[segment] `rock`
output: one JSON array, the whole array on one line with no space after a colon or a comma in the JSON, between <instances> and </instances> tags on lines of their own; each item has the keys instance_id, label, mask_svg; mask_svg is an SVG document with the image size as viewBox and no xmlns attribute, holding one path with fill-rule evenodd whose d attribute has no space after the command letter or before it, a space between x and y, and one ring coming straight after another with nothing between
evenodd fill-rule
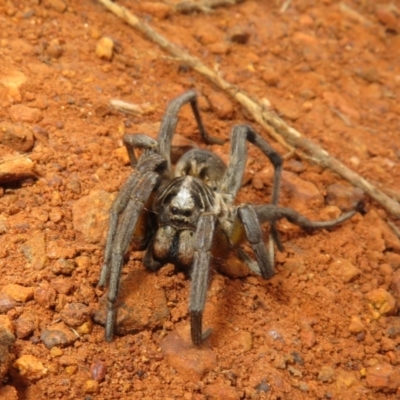
<instances>
[{"instance_id":1,"label":"rock","mask_svg":"<svg viewBox=\"0 0 400 400\"><path fill-rule=\"evenodd\" d=\"M64 351L60 348L55 346L51 348L50 353L53 358L57 357L61 357L64 353Z\"/></svg>"},{"instance_id":2,"label":"rock","mask_svg":"<svg viewBox=\"0 0 400 400\"><path fill-rule=\"evenodd\" d=\"M391 315L395 314L397 310L396 301L390 293L383 289L379 288L368 292L365 296L366 300L369 302L369 306L374 318L378 318L382 315Z\"/></svg>"},{"instance_id":3,"label":"rock","mask_svg":"<svg viewBox=\"0 0 400 400\"><path fill-rule=\"evenodd\" d=\"M18 155L6 155L2 157L2 161L0 164L0 184L14 182L27 178L35 178L36 175L33 169L35 165L30 159L24 156Z\"/></svg>"},{"instance_id":4,"label":"rock","mask_svg":"<svg viewBox=\"0 0 400 400\"><path fill-rule=\"evenodd\" d=\"M72 260L67 259L63 258L61 258L52 263L51 270L55 275L63 275L70 276L74 272L76 268L76 263Z\"/></svg>"},{"instance_id":5,"label":"rock","mask_svg":"<svg viewBox=\"0 0 400 400\"><path fill-rule=\"evenodd\" d=\"M90 311L89 307L84 304L80 303L69 303L60 313L60 319L70 326L76 328L80 326L89 320L90 320Z\"/></svg>"},{"instance_id":6,"label":"rock","mask_svg":"<svg viewBox=\"0 0 400 400\"><path fill-rule=\"evenodd\" d=\"M62 294L69 295L72 291L74 287L73 283L72 283L70 278L62 277L64 276L59 276L51 281L51 284L57 293Z\"/></svg>"},{"instance_id":7,"label":"rock","mask_svg":"<svg viewBox=\"0 0 400 400\"><path fill-rule=\"evenodd\" d=\"M15 336L7 326L0 324L0 382L2 382L9 369L10 365L13 360L13 356L11 352L10 353L11 348L15 341Z\"/></svg>"},{"instance_id":8,"label":"rock","mask_svg":"<svg viewBox=\"0 0 400 400\"><path fill-rule=\"evenodd\" d=\"M110 61L113 57L114 43L112 39L108 37L102 37L97 43L95 51L97 56L102 59Z\"/></svg>"},{"instance_id":9,"label":"rock","mask_svg":"<svg viewBox=\"0 0 400 400\"><path fill-rule=\"evenodd\" d=\"M34 322L30 316L26 317L28 316L20 315L15 322L15 327L16 335L18 339L24 339L30 336L33 332L35 328L35 326Z\"/></svg>"},{"instance_id":10,"label":"rock","mask_svg":"<svg viewBox=\"0 0 400 400\"><path fill-rule=\"evenodd\" d=\"M266 393L270 391L270 387L265 380L262 380L260 383L255 386L255 389L257 393L262 393L262 392Z\"/></svg>"},{"instance_id":11,"label":"rock","mask_svg":"<svg viewBox=\"0 0 400 400\"><path fill-rule=\"evenodd\" d=\"M300 338L303 345L305 347L308 349L312 348L315 345L316 341L315 333L311 327L307 328L305 328L301 330L300 334Z\"/></svg>"},{"instance_id":12,"label":"rock","mask_svg":"<svg viewBox=\"0 0 400 400\"><path fill-rule=\"evenodd\" d=\"M11 106L9 110L9 114L11 119L14 123L21 122L34 123L38 123L43 118L43 114L39 109L30 107L22 104L17 104Z\"/></svg>"},{"instance_id":13,"label":"rock","mask_svg":"<svg viewBox=\"0 0 400 400\"><path fill-rule=\"evenodd\" d=\"M141 11L154 17L160 20L166 19L169 16L170 12L170 8L171 7L166 4L160 2L156 2L144 1L140 3L140 7Z\"/></svg>"},{"instance_id":14,"label":"rock","mask_svg":"<svg viewBox=\"0 0 400 400\"><path fill-rule=\"evenodd\" d=\"M62 0L46 0L45 3L45 5L60 13L62 13L66 11L67 7L66 3Z\"/></svg>"},{"instance_id":15,"label":"rock","mask_svg":"<svg viewBox=\"0 0 400 400\"><path fill-rule=\"evenodd\" d=\"M236 335L235 340L242 348L244 353L245 352L250 351L253 347L253 338L251 333L246 331L239 331Z\"/></svg>"},{"instance_id":16,"label":"rock","mask_svg":"<svg viewBox=\"0 0 400 400\"><path fill-rule=\"evenodd\" d=\"M376 9L375 14L380 23L384 25L385 26L387 30L394 32L399 32L400 30L400 23L396 16L392 11L390 4L379 6Z\"/></svg>"},{"instance_id":17,"label":"rock","mask_svg":"<svg viewBox=\"0 0 400 400\"><path fill-rule=\"evenodd\" d=\"M362 190L358 188L347 186L340 184L333 184L327 187L326 203L329 205L334 205L340 208L344 212L354 210L363 198L364 194Z\"/></svg>"},{"instance_id":18,"label":"rock","mask_svg":"<svg viewBox=\"0 0 400 400\"><path fill-rule=\"evenodd\" d=\"M21 124L13 124L5 121L0 124L0 143L11 148L16 151L21 152L28 152L32 150L34 143L34 139L32 131L23 125Z\"/></svg>"},{"instance_id":19,"label":"rock","mask_svg":"<svg viewBox=\"0 0 400 400\"><path fill-rule=\"evenodd\" d=\"M153 329L157 327L162 327L164 322L168 319L169 315L165 294L163 289L157 288L157 276L143 269L137 269L129 273L122 281L116 307L118 309L115 327L116 334L124 334L141 331L145 329ZM100 306L94 317L95 322L105 325L107 299L105 294L100 300Z\"/></svg>"},{"instance_id":20,"label":"rock","mask_svg":"<svg viewBox=\"0 0 400 400\"><path fill-rule=\"evenodd\" d=\"M102 382L104 380L107 373L107 367L106 363L100 360L96 360L91 364L90 369L90 371L92 378L98 382Z\"/></svg>"},{"instance_id":21,"label":"rock","mask_svg":"<svg viewBox=\"0 0 400 400\"><path fill-rule=\"evenodd\" d=\"M83 389L84 392L88 394L94 394L98 393L99 389L99 383L95 380L89 380L85 382Z\"/></svg>"},{"instance_id":22,"label":"rock","mask_svg":"<svg viewBox=\"0 0 400 400\"><path fill-rule=\"evenodd\" d=\"M14 364L14 368L16 368L21 376L30 381L35 381L47 375L48 370L43 366L42 362L32 355L24 355L16 360Z\"/></svg>"},{"instance_id":23,"label":"rock","mask_svg":"<svg viewBox=\"0 0 400 400\"><path fill-rule=\"evenodd\" d=\"M281 77L279 73L271 67L264 70L261 76L261 79L269 86L277 86L281 79Z\"/></svg>"},{"instance_id":24,"label":"rock","mask_svg":"<svg viewBox=\"0 0 400 400\"><path fill-rule=\"evenodd\" d=\"M31 237L21 246L21 250L32 266L36 270L41 270L48 264L48 259L46 253L46 245L45 236L44 232L38 231L40 232L33 232Z\"/></svg>"},{"instance_id":25,"label":"rock","mask_svg":"<svg viewBox=\"0 0 400 400\"><path fill-rule=\"evenodd\" d=\"M248 41L251 35L249 30L247 27L238 25L234 25L231 29L228 30L228 36L229 40L235 43L242 44L246 44Z\"/></svg>"},{"instance_id":26,"label":"rock","mask_svg":"<svg viewBox=\"0 0 400 400\"><path fill-rule=\"evenodd\" d=\"M6 313L17 306L17 302L8 295L5 293L0 293L0 314L2 314Z\"/></svg>"},{"instance_id":27,"label":"rock","mask_svg":"<svg viewBox=\"0 0 400 400\"><path fill-rule=\"evenodd\" d=\"M337 375L336 381L335 384L338 390L341 391L344 389L347 389L357 384L358 380L354 372L348 371L340 370Z\"/></svg>"},{"instance_id":28,"label":"rock","mask_svg":"<svg viewBox=\"0 0 400 400\"><path fill-rule=\"evenodd\" d=\"M9 385L5 385L5 386L0 387L0 399L11 400L17 400L19 399L17 390L13 386Z\"/></svg>"},{"instance_id":29,"label":"rock","mask_svg":"<svg viewBox=\"0 0 400 400\"><path fill-rule=\"evenodd\" d=\"M338 278L345 283L353 282L360 274L362 272L356 267L348 260L344 259L338 259L331 263L328 269L329 274Z\"/></svg>"},{"instance_id":30,"label":"rock","mask_svg":"<svg viewBox=\"0 0 400 400\"><path fill-rule=\"evenodd\" d=\"M225 119L232 119L234 113L234 109L231 101L224 94L217 92L212 92L207 98L210 103L213 110L216 114L218 118Z\"/></svg>"},{"instance_id":31,"label":"rock","mask_svg":"<svg viewBox=\"0 0 400 400\"><path fill-rule=\"evenodd\" d=\"M238 392L234 387L224 384L217 383L215 384L207 385L204 389L204 393L207 399L214 400L218 400L222 399L227 400L239 400L240 396Z\"/></svg>"},{"instance_id":32,"label":"rock","mask_svg":"<svg viewBox=\"0 0 400 400\"><path fill-rule=\"evenodd\" d=\"M18 302L20 302L24 303L32 299L33 298L33 294L34 292L32 287L26 287L16 284L9 284L5 286L4 286L2 290L2 292L9 296L9 297Z\"/></svg>"},{"instance_id":33,"label":"rock","mask_svg":"<svg viewBox=\"0 0 400 400\"><path fill-rule=\"evenodd\" d=\"M323 205L324 201L323 197L317 188L312 182L306 181L302 179L297 175L291 172L287 171L283 171L282 176L282 189L287 192L292 199L297 199L295 200L310 204L310 206L319 206Z\"/></svg>"},{"instance_id":34,"label":"rock","mask_svg":"<svg viewBox=\"0 0 400 400\"><path fill-rule=\"evenodd\" d=\"M355 333L357 334L365 331L365 327L361 320L362 319L358 316L352 316L351 321L348 328L351 333Z\"/></svg>"},{"instance_id":35,"label":"rock","mask_svg":"<svg viewBox=\"0 0 400 400\"><path fill-rule=\"evenodd\" d=\"M79 337L63 322L61 322L48 327L42 331L41 335L41 339L46 347L50 349L55 346L65 347L71 345Z\"/></svg>"},{"instance_id":36,"label":"rock","mask_svg":"<svg viewBox=\"0 0 400 400\"><path fill-rule=\"evenodd\" d=\"M183 378L196 382L200 380L204 376L206 372L215 368L217 364L215 353L204 345L200 347L195 347L192 343L189 332L189 328L188 326L180 331L173 331L164 338L161 344L162 353L166 358L167 362L180 373Z\"/></svg>"},{"instance_id":37,"label":"rock","mask_svg":"<svg viewBox=\"0 0 400 400\"><path fill-rule=\"evenodd\" d=\"M379 363L374 366L366 368L366 384L375 390L386 391L391 390L395 390L399 387L400 383L399 374L395 372L394 367L388 363L382 362L384 363Z\"/></svg>"},{"instance_id":38,"label":"rock","mask_svg":"<svg viewBox=\"0 0 400 400\"><path fill-rule=\"evenodd\" d=\"M72 208L73 218L73 225L75 230L82 233L84 238L87 243L104 243L108 226L109 214L110 208L115 196L104 191L96 191L91 192L88 196L85 196L75 202Z\"/></svg>"},{"instance_id":39,"label":"rock","mask_svg":"<svg viewBox=\"0 0 400 400\"><path fill-rule=\"evenodd\" d=\"M323 366L319 372L318 375L318 380L324 382L328 382L332 380L334 376L335 372L335 371L332 367L328 366Z\"/></svg>"},{"instance_id":40,"label":"rock","mask_svg":"<svg viewBox=\"0 0 400 400\"><path fill-rule=\"evenodd\" d=\"M63 47L60 43L58 39L53 39L49 44L46 50L46 53L51 57L55 59L57 59L61 57L64 51Z\"/></svg>"}]
</instances>

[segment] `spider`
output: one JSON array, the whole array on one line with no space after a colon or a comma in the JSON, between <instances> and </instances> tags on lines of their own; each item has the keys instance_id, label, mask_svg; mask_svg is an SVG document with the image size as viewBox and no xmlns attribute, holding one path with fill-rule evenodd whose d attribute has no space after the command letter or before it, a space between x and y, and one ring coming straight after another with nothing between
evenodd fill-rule
<instances>
[{"instance_id":1,"label":"spider","mask_svg":"<svg viewBox=\"0 0 400 400\"><path fill-rule=\"evenodd\" d=\"M126 134L123 139L134 171L123 186L111 207L109 226L99 286L108 285L105 337L107 341L112 341L116 313L115 304L118 296L121 272L125 256L132 242L135 250L145 250L143 263L148 270L156 271L166 264L171 263L187 272L191 278L189 309L191 328L191 338L194 345L200 345L211 332L202 330L202 317L210 275L210 261L215 257L224 259L232 248L237 247L245 238L249 242L255 255L256 262L240 249L238 254L252 270L267 280L274 275L274 244L282 251L282 246L275 223L283 218L307 230L333 227L352 217L356 211L350 211L331 221L313 222L292 209L278 206L282 165L282 158L251 126L244 124L234 126L231 133L230 159L227 166L216 154L204 149L193 149L184 154L177 162L173 170L171 163L171 143L178 120L178 113L183 105L190 104L202 138L207 143L222 143L206 133L199 111L196 92L191 90L170 101L160 127L157 140L143 134ZM234 201L240 188L247 160L247 142L253 143L269 159L274 168L271 204L261 205L243 204L235 205ZM268 244L265 244L261 224L266 222L270 224ZM137 159L134 149L142 149L141 157Z\"/></svg>"}]
</instances>

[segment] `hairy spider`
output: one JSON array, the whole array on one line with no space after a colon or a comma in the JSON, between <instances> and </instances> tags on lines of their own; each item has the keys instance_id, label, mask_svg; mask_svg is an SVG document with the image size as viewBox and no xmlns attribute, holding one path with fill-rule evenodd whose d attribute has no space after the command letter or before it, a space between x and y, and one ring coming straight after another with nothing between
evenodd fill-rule
<instances>
[{"instance_id":1,"label":"hairy spider","mask_svg":"<svg viewBox=\"0 0 400 400\"><path fill-rule=\"evenodd\" d=\"M178 112L183 105L190 103L201 135L206 143L219 143L216 139L208 135L201 120L195 91L188 91L170 102L163 118L157 140L142 134L125 135L124 140L134 171L123 186L111 208L109 227L99 286L108 285L106 326L105 335L107 342L112 339L116 313L115 304L118 295L121 271L125 254L132 242L136 250L146 250L143 261L146 268L156 271L168 262L187 271L191 278L189 308L191 324L191 337L194 344L199 345L210 332L202 332L202 318L209 281L211 257L225 258L229 250L237 246L246 238L254 251L256 263L241 250L239 254L253 271L268 279L274 275L274 244L282 248L275 225L276 221L283 218L305 229L331 228L337 225L354 215L355 211L349 212L332 221L313 222L291 209L278 206L282 164L282 158L250 125L237 125L232 128L230 157L228 166L215 154L207 150L193 149L184 154L178 161L173 171L171 164L171 143L178 119ZM234 206L234 201L240 188L247 160L247 141L255 145L268 157L274 167L274 174L271 204L263 205L242 204ZM268 251L265 245L261 225L264 221L270 224L268 243ZM137 161L135 149L143 149L142 154Z\"/></svg>"}]
</instances>

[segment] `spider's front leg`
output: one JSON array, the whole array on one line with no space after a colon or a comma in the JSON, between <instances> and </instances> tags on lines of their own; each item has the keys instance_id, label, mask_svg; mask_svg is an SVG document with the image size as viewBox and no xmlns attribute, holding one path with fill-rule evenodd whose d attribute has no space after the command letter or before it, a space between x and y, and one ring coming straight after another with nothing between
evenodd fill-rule
<instances>
[{"instance_id":1,"label":"spider's front leg","mask_svg":"<svg viewBox=\"0 0 400 400\"><path fill-rule=\"evenodd\" d=\"M192 341L195 345L199 345L210 335L211 329L203 333L202 328L202 318L205 305L207 291L209 283L210 270L211 252L215 228L216 216L206 213L200 216L195 236L195 245L194 258L191 275L191 284L189 308L191 323L191 335Z\"/></svg>"}]
</instances>

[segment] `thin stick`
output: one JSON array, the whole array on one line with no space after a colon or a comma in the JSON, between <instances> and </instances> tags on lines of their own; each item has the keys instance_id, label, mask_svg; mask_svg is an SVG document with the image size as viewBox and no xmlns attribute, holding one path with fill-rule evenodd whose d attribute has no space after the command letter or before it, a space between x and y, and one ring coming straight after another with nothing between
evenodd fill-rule
<instances>
[{"instance_id":1,"label":"thin stick","mask_svg":"<svg viewBox=\"0 0 400 400\"><path fill-rule=\"evenodd\" d=\"M155 31L148 25L142 22L133 14L125 8L114 3L109 0L97 0L109 10L163 49L174 56L182 63L192 68L207 78L217 86L225 91L234 99L247 109L248 111L259 124L265 128L272 137L287 148L299 150L320 166L331 169L355 186L360 188L371 197L397 218L400 218L400 204L395 201L377 188L368 181L347 167L321 147L306 138L298 131L289 125L273 112L265 109L256 101L252 99L246 92L231 84L205 65L197 58L192 56L182 49Z\"/></svg>"},{"instance_id":2,"label":"thin stick","mask_svg":"<svg viewBox=\"0 0 400 400\"><path fill-rule=\"evenodd\" d=\"M183 1L179 3L175 6L175 11L183 13L198 12L203 12L207 13L212 11L213 8L232 5L236 4L245 0L204 0L200 2L192 1Z\"/></svg>"}]
</instances>

